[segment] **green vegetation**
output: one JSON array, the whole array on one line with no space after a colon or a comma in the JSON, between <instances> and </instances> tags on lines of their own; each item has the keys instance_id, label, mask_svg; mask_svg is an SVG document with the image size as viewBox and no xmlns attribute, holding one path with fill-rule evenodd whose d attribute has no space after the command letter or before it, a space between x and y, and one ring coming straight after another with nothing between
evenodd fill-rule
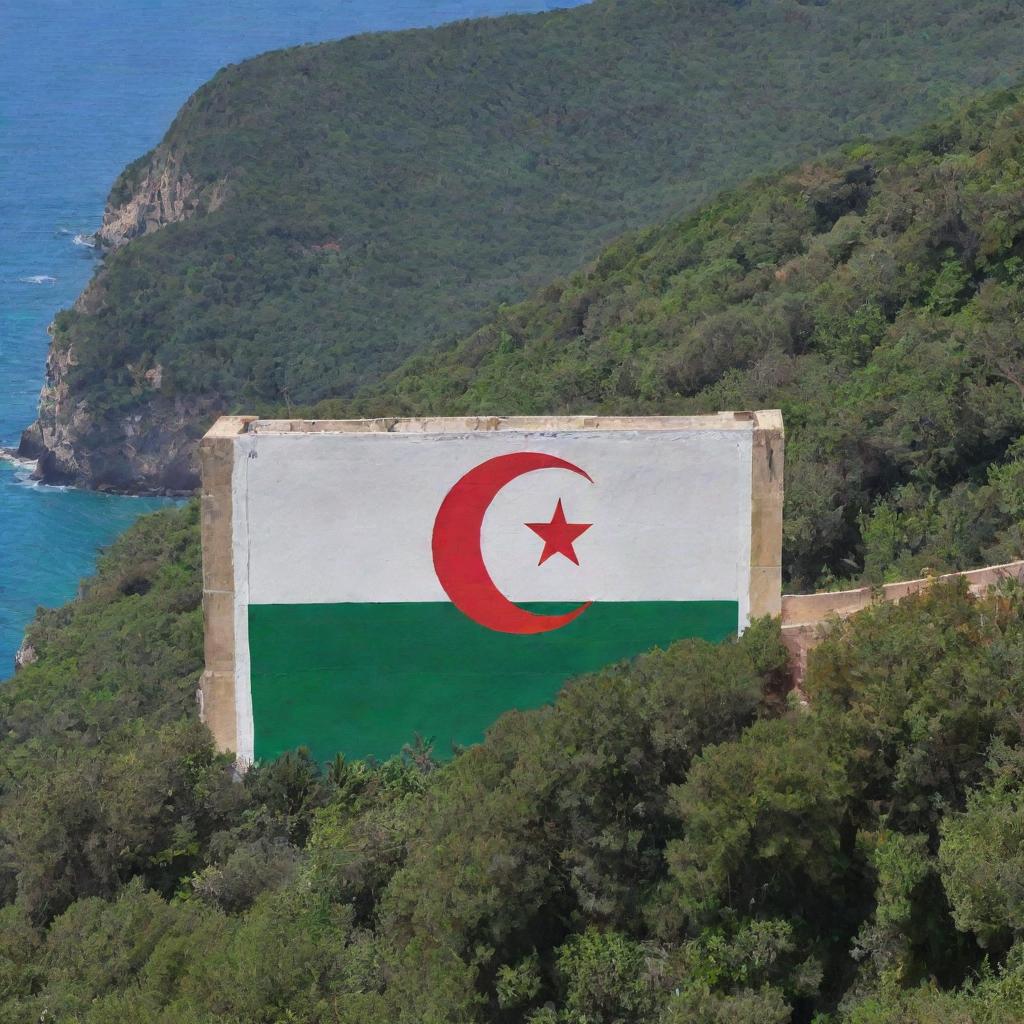
<instances>
[{"instance_id":1,"label":"green vegetation","mask_svg":"<svg viewBox=\"0 0 1024 1024\"><path fill-rule=\"evenodd\" d=\"M511 307L449 352L416 359L356 402L321 402L315 414L526 413L589 412L678 413L781 406L787 426L785 563L792 587L809 588L852 576L875 582L917 575L924 567L966 567L1021 557L1024 507L1024 353L1020 341L1024 311L1024 93L1002 93L979 101L954 118L905 139L859 145L724 195L698 213L624 238L604 251L591 268L549 286L533 300Z\"/></svg>"},{"instance_id":2,"label":"green vegetation","mask_svg":"<svg viewBox=\"0 0 1024 1024\"><path fill-rule=\"evenodd\" d=\"M110 549L74 604L39 616L28 635L40 658L0 690L0 1022L355 1024L1007 1024L1024 1018L1024 591L1007 587L980 601L954 585L838 623L810 661L806 705L780 698L785 653L769 621L718 647L690 640L568 683L553 706L502 716L483 742L441 765L418 736L392 761L317 764L301 749L237 778L196 719L194 697L202 655L196 506L145 518ZM914 115L906 87L911 68L943 93L934 72L993 75L987 56L1015 46L1016 8L994 4L889 4L884 15L849 2L700 5L601 3L586 11L488 23L276 54L226 71L188 104L167 143L205 186L229 178L222 208L129 245L109 260L89 308L62 317L57 343L75 342L75 383L105 411L146 401L124 366L161 362L169 394L220 393L253 404L322 400L316 414L564 411L669 412L781 404L789 426L786 554L793 586L889 576L1020 555L1024 504L1024 171L1024 98L1000 93L909 139L858 145L723 196L701 211L617 241L588 269L513 307L448 351L419 356L354 399L336 397L545 273L582 257L607 233L691 202L759 157L724 152L732 125L772 160L853 127L891 128ZM472 107L487 146L421 159L422 139L460 122L446 104ZM584 117L594 52L624 80ZM375 121L379 88L395 93L395 123ZM511 147L536 132L547 157ZM847 91L830 87L855 52ZM614 126L623 152L594 140ZM693 100L693 75L718 84Z\"/></svg>"},{"instance_id":3,"label":"green vegetation","mask_svg":"<svg viewBox=\"0 0 1024 1024\"><path fill-rule=\"evenodd\" d=\"M1019 878L1024 858L1024 593L1010 589L978 601L958 587L938 586L922 597L873 610L840 626L811 659L808 709L778 699L785 657L775 626L764 620L724 646L689 640L571 683L551 707L503 716L482 743L440 766L422 742L382 765L336 761L320 770L300 751L256 768L239 783L195 720L191 705L199 659L194 506L145 519L112 548L77 603L42 616L29 632L41 658L1 689L3 907L0 911L0 1020L103 1022L530 1022L534 1024L800 1024L1011 1022L1024 1014L1024 913Z\"/></svg>"},{"instance_id":4,"label":"green vegetation","mask_svg":"<svg viewBox=\"0 0 1024 1024\"><path fill-rule=\"evenodd\" d=\"M108 258L84 302L57 317L56 346L73 346L72 398L89 404L90 422L72 424L78 448L100 451L122 436L125 415L169 417L168 404L185 398L206 417L212 408L258 411L351 394L410 355L462 336L499 303L519 300L560 273L572 271L620 233L689 209L754 172L795 162L851 138L908 130L981 89L1010 86L1024 70L1024 9L1005 0L897 0L868 6L861 0L598 0L589 6L545 15L465 22L435 30L369 36L268 54L222 71L187 102L158 150L129 167L112 190L115 203L126 199L151 166L197 188L195 216L132 243ZM150 440L133 425L132 446L165 444L158 430ZM158 363L163 371L158 391L143 376ZM675 378L685 390L689 379L682 365Z\"/></svg>"}]
</instances>

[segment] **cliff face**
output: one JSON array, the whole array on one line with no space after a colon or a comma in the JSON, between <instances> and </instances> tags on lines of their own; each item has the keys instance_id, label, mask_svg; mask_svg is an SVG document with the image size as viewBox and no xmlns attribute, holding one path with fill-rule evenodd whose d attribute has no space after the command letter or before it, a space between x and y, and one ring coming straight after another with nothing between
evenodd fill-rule
<instances>
[{"instance_id":1,"label":"cliff face","mask_svg":"<svg viewBox=\"0 0 1024 1024\"><path fill-rule=\"evenodd\" d=\"M106 205L102 225L97 233L97 238L105 249L115 249L136 237L153 232L169 224L184 220L196 214L216 210L224 200L227 184L222 181L203 187L196 181L173 151L160 147L127 169L116 182Z\"/></svg>"},{"instance_id":2,"label":"cliff face","mask_svg":"<svg viewBox=\"0 0 1024 1024\"><path fill-rule=\"evenodd\" d=\"M73 344L63 342L51 328L51 344L46 366L46 378L40 394L38 419L23 432L18 455L37 460L34 478L50 484L72 484L96 489L141 494L188 494L199 485L196 444L205 424L219 412L216 400L162 396L163 368L159 365L129 368L147 402L125 415L95 414L87 400L76 396L69 380L76 361ZM105 251L115 250L136 238L193 216L215 210L223 201L226 190L223 180L202 189L174 154L159 148L126 170L114 185L96 236ZM104 270L100 270L75 302L77 312L98 314L105 305Z\"/></svg>"},{"instance_id":3,"label":"cliff face","mask_svg":"<svg viewBox=\"0 0 1024 1024\"><path fill-rule=\"evenodd\" d=\"M138 371L139 384L149 390L148 403L122 415L112 411L96 416L85 401L76 397L69 385L69 376L75 364L74 348L51 344L37 421L22 433L19 455L38 460L34 478L50 484L69 484L122 493L183 495L193 492L199 485L196 445L206 426L219 412L217 400L192 397L186 400L161 396L162 369L159 365Z\"/></svg>"}]
</instances>

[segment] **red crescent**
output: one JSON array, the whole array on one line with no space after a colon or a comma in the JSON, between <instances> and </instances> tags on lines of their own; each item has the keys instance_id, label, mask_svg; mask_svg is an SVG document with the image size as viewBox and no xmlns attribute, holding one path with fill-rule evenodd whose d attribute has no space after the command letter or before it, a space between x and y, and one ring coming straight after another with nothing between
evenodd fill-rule
<instances>
[{"instance_id":1,"label":"red crescent","mask_svg":"<svg viewBox=\"0 0 1024 1024\"><path fill-rule=\"evenodd\" d=\"M516 634L537 634L561 628L582 614L593 602L587 602L562 615L548 616L536 614L521 608L506 598L495 585L486 567L481 550L481 533L484 516L499 491L516 477L541 469L565 469L594 482L587 473L571 463L550 455L532 452L522 452L498 456L482 463L465 474L450 490L439 508L434 525L432 540L433 562L438 579L449 598L459 610L479 624L494 631Z\"/></svg>"}]
</instances>

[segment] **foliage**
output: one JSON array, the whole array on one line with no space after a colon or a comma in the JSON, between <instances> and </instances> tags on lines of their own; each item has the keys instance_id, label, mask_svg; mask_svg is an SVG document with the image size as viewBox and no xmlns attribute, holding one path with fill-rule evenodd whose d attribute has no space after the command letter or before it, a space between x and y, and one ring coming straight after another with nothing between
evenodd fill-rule
<instances>
[{"instance_id":1,"label":"foliage","mask_svg":"<svg viewBox=\"0 0 1024 1024\"><path fill-rule=\"evenodd\" d=\"M853 138L905 131L983 89L1009 86L1024 69L1018 44L1024 13L1004 0L899 0L866 8L861 1L598 0L582 7L535 16L474 20L432 30L370 35L272 53L224 69L186 103L157 150L129 166L114 187L111 200L124 203L148 172L181 181L196 215L128 244L108 258L83 301L57 318L55 345L74 349L69 409L86 400L91 416L80 443L101 450L122 433L126 415L141 413L143 443L158 448L166 439L146 426L184 399L203 418L213 409L281 410L351 393L414 354L456 339L508 304L598 255L591 285L550 286L543 346L523 365L521 314L507 313L470 347L452 382L459 391L467 375L480 381L458 405L480 411L630 406L688 394L769 353L757 376L766 383L786 371L782 352L803 349L815 327L793 301L762 317L738 304L800 250L803 235L842 222L814 263L857 247L856 212L874 186L825 171L806 184L811 204L758 190L748 237L694 267L693 231L666 262L650 249L651 236L625 240L598 257L601 247L621 233L694 208L722 188ZM956 230L931 240L944 254L919 265L918 283L936 316L946 315L973 286L976 268ZM905 299L900 279L880 311L870 287L842 290L839 317L863 306L859 328L834 336L846 362L859 360ZM599 302L600 280L625 286L636 323L617 331L614 306ZM493 373L481 376L474 370L483 343L500 349ZM639 350L683 333L673 350L650 362ZM419 387L434 406L450 406L444 381ZM1000 229L1013 234L1012 191L1001 199ZM590 358L577 358L579 333L603 338ZM884 286L889 272L877 261L863 271ZM161 366L160 389L147 385L145 373ZM918 213L911 198L895 225ZM638 268L653 272L638 292ZM685 329L707 315L700 332Z\"/></svg>"},{"instance_id":2,"label":"foliage","mask_svg":"<svg viewBox=\"0 0 1024 1024\"><path fill-rule=\"evenodd\" d=\"M98 576L85 584L78 602L40 614L28 635L40 658L0 689L2 847L3 885L35 920L48 920L80 895L111 895L135 874L169 896L181 871L196 862L203 842L235 797L222 765L214 758L207 733L190 716L202 658L198 540L194 507L147 517L103 556Z\"/></svg>"},{"instance_id":3,"label":"foliage","mask_svg":"<svg viewBox=\"0 0 1024 1024\"><path fill-rule=\"evenodd\" d=\"M1021 596L1015 591L991 598L988 615L978 616L976 604L962 585L939 588L928 603L927 628L920 628L896 605L883 605L871 614L836 624L828 640L811 653L806 689L820 716L842 731L851 755L849 769L869 805L857 809L866 821L881 811L884 821L911 834L934 831L937 820L952 808L964 808L968 791L983 782L989 743L995 739L1012 744L1019 742L1024 694L1024 638L1020 632Z\"/></svg>"},{"instance_id":4,"label":"foliage","mask_svg":"<svg viewBox=\"0 0 1024 1024\"><path fill-rule=\"evenodd\" d=\"M1024 949L1018 948L1011 954L1005 966L997 970L987 969L957 992L941 991L934 983L880 997L872 997L857 1005L844 1020L844 1024L1015 1024L1020 1020L1024 1006Z\"/></svg>"},{"instance_id":5,"label":"foliage","mask_svg":"<svg viewBox=\"0 0 1024 1024\"><path fill-rule=\"evenodd\" d=\"M602 932L591 926L581 934L574 935L558 952L557 969L564 988L564 1020L569 1024L627 1024L649 1020L657 1005L657 998L646 969L646 951L643 945L616 932Z\"/></svg>"},{"instance_id":6,"label":"foliage","mask_svg":"<svg viewBox=\"0 0 1024 1024\"><path fill-rule=\"evenodd\" d=\"M553 706L503 716L481 744L438 766L417 743L393 762L315 764L301 749L234 780L189 708L196 660L153 667L147 645L130 643L133 628L160 641L177 616L194 615L196 595L188 586L194 506L141 521L106 555L80 600L32 627L42 656L4 689L5 708L32 707L38 735L6 731L0 749L12 781L3 794L3 842L9 882L0 916L0 1020L328 1022L396 1024L430 1021L554 1024L744 1024L831 1019L836 1024L1013 1020L1024 1008L1019 877L1024 595L1012 588L981 601L950 585L837 625L809 665L807 710L786 710L774 696L785 659L776 624L758 621L739 640L716 646L689 640L568 684ZM95 695L103 685L132 712L99 730Z\"/></svg>"},{"instance_id":7,"label":"foliage","mask_svg":"<svg viewBox=\"0 0 1024 1024\"><path fill-rule=\"evenodd\" d=\"M918 575L924 568L965 567L1021 557L1022 459L1018 440L1024 421L1024 364L1019 341L1024 308L1024 182L1018 157L1024 141L1024 101L1019 93L991 95L943 123L900 140L859 145L721 196L695 215L675 219L611 244L590 268L549 286L531 301L502 309L494 321L445 353L419 357L354 402L321 402L315 415L463 413L693 413L732 408L782 407L787 426L785 564L792 586L807 589L853 575L872 583Z\"/></svg>"},{"instance_id":8,"label":"foliage","mask_svg":"<svg viewBox=\"0 0 1024 1024\"><path fill-rule=\"evenodd\" d=\"M691 989L670 998L659 1020L659 1024L788 1024L791 1019L791 1009L779 991L766 987L759 990L746 990L730 995L724 995L705 989L699 990Z\"/></svg>"},{"instance_id":9,"label":"foliage","mask_svg":"<svg viewBox=\"0 0 1024 1024\"><path fill-rule=\"evenodd\" d=\"M1019 749L999 746L995 749L990 767L992 777L986 785L970 794L965 812L949 816L942 824L939 863L958 928L975 932L981 942L987 946L1024 935L1024 759Z\"/></svg>"}]
</instances>

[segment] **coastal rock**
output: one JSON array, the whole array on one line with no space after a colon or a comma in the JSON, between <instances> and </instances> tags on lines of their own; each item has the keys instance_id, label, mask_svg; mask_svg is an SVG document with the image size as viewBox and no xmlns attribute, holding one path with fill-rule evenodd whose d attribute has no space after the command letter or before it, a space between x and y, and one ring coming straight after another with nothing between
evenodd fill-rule
<instances>
[{"instance_id":1,"label":"coastal rock","mask_svg":"<svg viewBox=\"0 0 1024 1024\"><path fill-rule=\"evenodd\" d=\"M148 393L150 401L128 413L92 409L74 390L69 376L76 363L74 349L51 324L51 339L37 420L23 431L17 453L20 458L37 460L33 478L48 484L78 486L121 493L182 495L191 493L199 486L197 444L206 427L222 409L216 397L169 397L163 394L165 371L161 364L127 367L139 388ZM96 239L107 253L169 224L217 209L224 200L228 184L219 181L200 187L172 149L162 145L125 170L112 188ZM73 305L76 311L88 315L100 313L106 301L105 272L102 265Z\"/></svg>"},{"instance_id":2,"label":"coastal rock","mask_svg":"<svg viewBox=\"0 0 1024 1024\"><path fill-rule=\"evenodd\" d=\"M34 663L38 660L38 654L35 648L27 638L22 641L15 655L14 665L15 673L25 667Z\"/></svg>"},{"instance_id":3,"label":"coastal rock","mask_svg":"<svg viewBox=\"0 0 1024 1024\"><path fill-rule=\"evenodd\" d=\"M40 420L25 432L27 440L19 454L30 458L40 437L44 452L38 456L33 478L47 484L77 486L114 493L181 496L192 494L199 486L197 446L202 435L221 410L213 400L159 399L140 412L94 419L84 403L73 404L63 418L50 418L42 411Z\"/></svg>"},{"instance_id":4,"label":"coastal rock","mask_svg":"<svg viewBox=\"0 0 1024 1024\"><path fill-rule=\"evenodd\" d=\"M69 385L69 374L76 363L73 346L63 344L59 336L54 337L47 360L45 385L41 391L38 420L23 432L18 457L37 460L33 478L48 484L78 486L119 493L181 495L191 494L199 485L196 451L199 438L221 409L219 401L211 397L170 398L160 394L164 369L159 365L137 373L152 397L145 407L127 413L109 412L95 416L85 401L75 397Z\"/></svg>"},{"instance_id":5,"label":"coastal rock","mask_svg":"<svg viewBox=\"0 0 1024 1024\"><path fill-rule=\"evenodd\" d=\"M38 420L22 431L19 446L14 452L19 459L37 460L45 454L46 448L43 440L42 431Z\"/></svg>"},{"instance_id":6,"label":"coastal rock","mask_svg":"<svg viewBox=\"0 0 1024 1024\"><path fill-rule=\"evenodd\" d=\"M116 249L134 238L151 233L169 224L184 220L198 213L214 211L223 203L227 185L223 180L201 188L174 153L159 146L147 159L143 157L143 170L139 173L137 163L126 169L115 184L106 205L102 225L95 237L105 249Z\"/></svg>"}]
</instances>

